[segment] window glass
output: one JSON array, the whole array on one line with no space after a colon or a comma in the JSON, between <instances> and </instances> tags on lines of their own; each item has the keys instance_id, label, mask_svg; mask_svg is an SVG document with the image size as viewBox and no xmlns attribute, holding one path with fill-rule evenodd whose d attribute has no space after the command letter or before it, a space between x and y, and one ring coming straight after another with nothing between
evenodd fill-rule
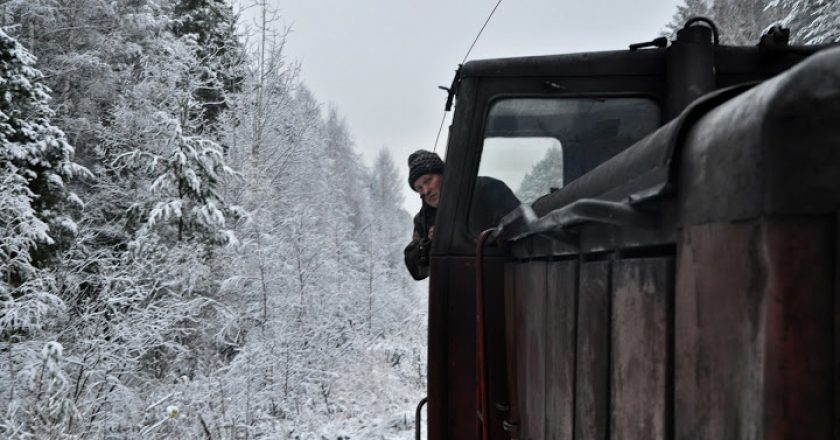
<instances>
[{"instance_id":1,"label":"window glass","mask_svg":"<svg viewBox=\"0 0 840 440\"><path fill-rule=\"evenodd\" d=\"M559 188L563 186L563 166L562 145L557 139L546 137L535 137L531 138L490 138L485 140L484 148L494 153L481 159L479 176L491 176L506 183L521 202L531 203L542 195L549 192L551 188Z\"/></svg>"},{"instance_id":2,"label":"window glass","mask_svg":"<svg viewBox=\"0 0 840 440\"><path fill-rule=\"evenodd\" d=\"M659 127L661 118L659 108L653 100L633 97L579 98L512 98L495 102L489 112L485 129L483 151L479 171L479 176L490 176L504 182L523 203L530 203L555 188L560 188L631 145Z\"/></svg>"}]
</instances>

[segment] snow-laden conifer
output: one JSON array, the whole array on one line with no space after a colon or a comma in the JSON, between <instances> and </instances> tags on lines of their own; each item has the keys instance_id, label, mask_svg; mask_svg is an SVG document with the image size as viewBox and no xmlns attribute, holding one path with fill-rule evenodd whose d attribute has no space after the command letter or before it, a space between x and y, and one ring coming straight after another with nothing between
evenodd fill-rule
<instances>
[{"instance_id":1,"label":"snow-laden conifer","mask_svg":"<svg viewBox=\"0 0 840 440\"><path fill-rule=\"evenodd\" d=\"M49 105L49 90L41 83L42 73L34 67L35 59L18 41L0 30L0 88L3 92L0 96L0 161L6 174L22 177L29 191L27 195L35 217L45 225L47 230L21 232L25 235L35 238L44 250L58 239L73 235L77 226L63 211L67 203L79 207L80 199L64 185L67 180L87 174L87 170L72 161L73 149L68 143L62 130L51 123L53 112Z\"/></svg>"},{"instance_id":2,"label":"snow-laden conifer","mask_svg":"<svg viewBox=\"0 0 840 440\"><path fill-rule=\"evenodd\" d=\"M65 186L65 181L87 173L85 169L72 161L73 148L67 143L63 131L51 124L52 111L48 105L49 91L40 81L43 75L34 66L35 58L16 40L0 30L0 97L0 333L8 337L19 332L30 332L42 328L50 313L61 310L63 304L55 295L55 285L43 268L51 254L49 251L56 241L73 235L76 231L76 224L65 212L69 205L79 206L79 198Z\"/></svg>"},{"instance_id":3,"label":"snow-laden conifer","mask_svg":"<svg viewBox=\"0 0 840 440\"><path fill-rule=\"evenodd\" d=\"M792 32L792 40L800 44L816 44L836 42L840 42L840 7L835 0L770 0L767 5L768 10L782 11L785 13L779 23L785 27L790 28Z\"/></svg>"},{"instance_id":4,"label":"snow-laden conifer","mask_svg":"<svg viewBox=\"0 0 840 440\"><path fill-rule=\"evenodd\" d=\"M424 385L422 297L396 257L409 235L411 220L391 191L405 185L394 160L381 159L369 170L354 147L349 128L333 108L325 116L322 105L302 83L297 63L284 57L284 32L272 33L272 14L258 24L260 46L231 71L244 72L242 89L223 87L225 105L215 106L219 84L224 75L213 38L232 34L204 19L222 9L222 0L142 0L103 2L96 0L12 0L3 4L14 33L37 50L43 83L54 89L54 125L61 126L95 176L76 188L86 204L73 244L32 276L49 296L14 315L19 324L11 350L0 364L0 437L170 438L309 437L394 438L409 435L410 412ZM67 386L53 386L74 401L62 423L36 425L36 390L28 379L44 365L59 367ZM45 365L42 349L51 341L62 344L62 357ZM251 214L247 222L232 222L231 205L241 205ZM219 235L234 229L240 242L218 247ZM218 109L217 130L208 130L212 107ZM10 200L26 196L24 187L5 194ZM171 419L164 409L176 405L180 415ZM66 185L69 180L62 175L47 182ZM52 227L44 221L41 230L50 237ZM198 25L194 30L177 29L178 24ZM232 178L230 169L239 170L242 178Z\"/></svg>"},{"instance_id":5,"label":"snow-laden conifer","mask_svg":"<svg viewBox=\"0 0 840 440\"><path fill-rule=\"evenodd\" d=\"M840 10L836 1L830 0L685 0L681 4L677 5L677 9L671 21L666 27L666 33L673 37L689 18L699 16L711 18L716 24L720 32L720 39L722 44L733 44L750 45L757 44L761 36L770 26L778 24L791 30L791 44L816 44L840 41Z\"/></svg>"},{"instance_id":6,"label":"snow-laden conifer","mask_svg":"<svg viewBox=\"0 0 840 440\"><path fill-rule=\"evenodd\" d=\"M561 188L563 185L563 157L561 148L554 146L547 149L544 157L531 168L525 175L516 192L517 198L524 202L530 203L541 196L549 193L552 188Z\"/></svg>"},{"instance_id":7,"label":"snow-laden conifer","mask_svg":"<svg viewBox=\"0 0 840 440\"><path fill-rule=\"evenodd\" d=\"M172 29L175 35L181 37L191 35L198 45L195 54L198 65L198 74L205 85L196 91L196 98L201 104L203 115L197 130L201 131L216 132L224 112L230 108L231 95L240 92L245 73L245 50L237 34L237 17L229 3L224 0L175 0L172 7Z\"/></svg>"},{"instance_id":8,"label":"snow-laden conifer","mask_svg":"<svg viewBox=\"0 0 840 440\"><path fill-rule=\"evenodd\" d=\"M164 48L158 56L167 64L156 63L145 71L143 81L137 86L135 100L121 107L115 117L126 130L131 130L139 143L132 149L118 157L116 163L139 171L150 180L148 185L149 197L134 204L133 209L140 217L139 238L155 233L175 242L195 239L218 243L230 243L234 235L227 229L228 223L245 214L239 207L229 205L218 191L224 180L235 178L239 175L226 164L221 146L201 130L203 106L196 93L204 89L207 79L195 69L196 42L189 36L178 40L179 44ZM119 144L125 141L115 137L112 142ZM136 117L143 118L140 126Z\"/></svg>"}]
</instances>

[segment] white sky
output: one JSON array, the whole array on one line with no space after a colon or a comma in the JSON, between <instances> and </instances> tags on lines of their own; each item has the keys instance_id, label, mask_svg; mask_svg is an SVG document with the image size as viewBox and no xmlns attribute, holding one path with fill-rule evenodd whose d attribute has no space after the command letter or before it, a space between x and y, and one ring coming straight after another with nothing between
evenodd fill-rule
<instances>
[{"instance_id":1,"label":"white sky","mask_svg":"<svg viewBox=\"0 0 840 440\"><path fill-rule=\"evenodd\" d=\"M302 63L301 77L320 102L335 105L348 124L358 149L369 165L381 147L389 148L405 177L407 156L417 148L432 149L442 114L446 94L436 87L450 85L454 72L497 0L268 0L279 12L283 23L292 29L286 44L287 56ZM677 0L503 0L468 59L476 59L622 49L633 43L651 40L657 37L676 10ZM413 213L420 207L419 199L405 183L406 208ZM444 157L446 128L451 118L450 111L437 151Z\"/></svg>"}]
</instances>

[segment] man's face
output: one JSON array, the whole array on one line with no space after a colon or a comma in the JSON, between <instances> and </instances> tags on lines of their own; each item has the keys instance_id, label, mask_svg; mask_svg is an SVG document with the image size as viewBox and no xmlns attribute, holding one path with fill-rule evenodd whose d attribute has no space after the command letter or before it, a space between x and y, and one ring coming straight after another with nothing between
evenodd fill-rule
<instances>
[{"instance_id":1,"label":"man's face","mask_svg":"<svg viewBox=\"0 0 840 440\"><path fill-rule=\"evenodd\" d=\"M437 208L440 198L440 192L442 180L442 174L425 174L415 180L413 187L416 192L420 194L422 200L428 205L434 208Z\"/></svg>"}]
</instances>

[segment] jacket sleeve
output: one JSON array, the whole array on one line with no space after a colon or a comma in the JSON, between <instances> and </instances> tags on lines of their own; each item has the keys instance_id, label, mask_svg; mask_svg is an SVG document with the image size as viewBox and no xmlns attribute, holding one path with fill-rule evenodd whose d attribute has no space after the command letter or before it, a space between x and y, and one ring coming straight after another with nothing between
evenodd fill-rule
<instances>
[{"instance_id":1,"label":"jacket sleeve","mask_svg":"<svg viewBox=\"0 0 840 440\"><path fill-rule=\"evenodd\" d=\"M429 259L431 244L431 240L423 236L423 229L418 223L417 219L415 219L415 226L412 241L406 247L404 251L406 266L412 276L416 280L421 280L429 277Z\"/></svg>"}]
</instances>

